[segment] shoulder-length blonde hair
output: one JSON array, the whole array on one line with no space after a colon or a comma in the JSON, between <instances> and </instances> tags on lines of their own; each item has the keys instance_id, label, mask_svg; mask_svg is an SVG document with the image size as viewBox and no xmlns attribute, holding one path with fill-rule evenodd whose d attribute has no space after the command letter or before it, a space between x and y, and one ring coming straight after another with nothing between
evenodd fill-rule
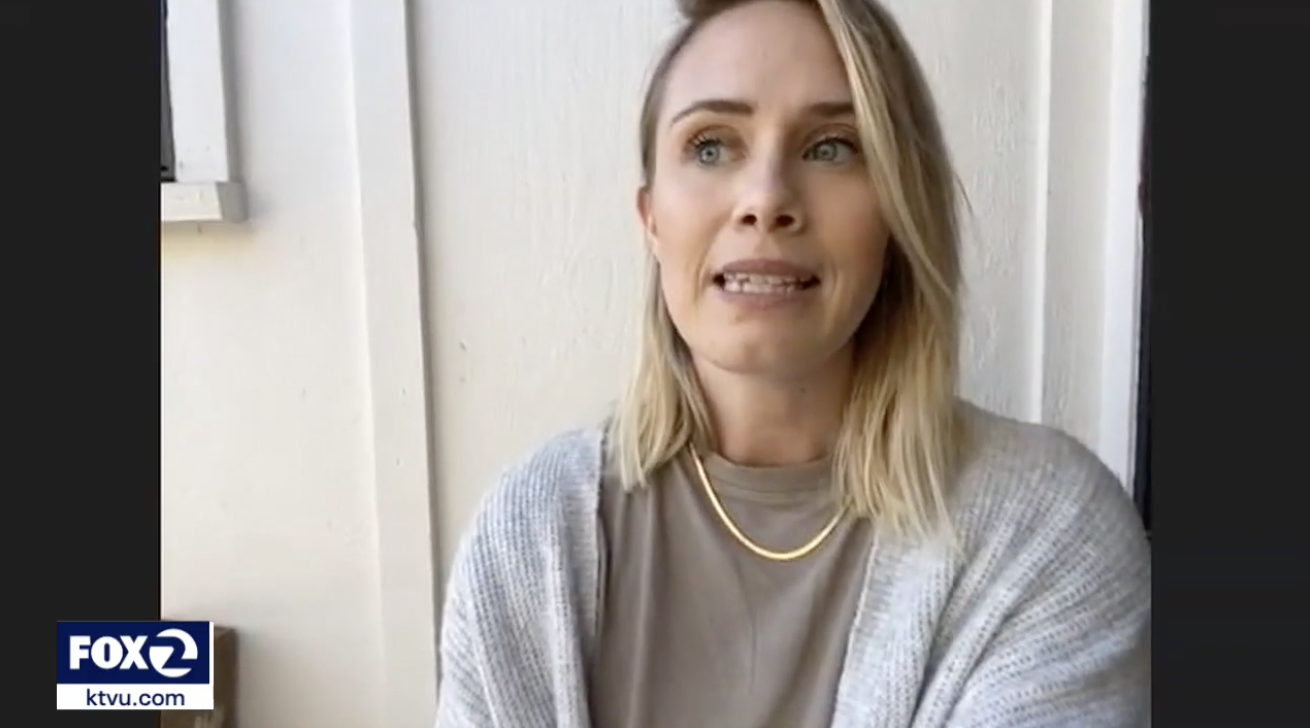
<instances>
[{"instance_id":1,"label":"shoulder-length blonde hair","mask_svg":"<svg viewBox=\"0 0 1310 728\"><path fill-rule=\"evenodd\" d=\"M955 465L959 433L955 395L958 365L960 264L957 207L961 197L931 94L915 56L890 13L876 0L791 0L817 5L834 39L849 78L859 128L874 189L883 204L892 239L885 274L876 300L856 334L857 362L852 391L833 456L835 488L854 513L875 520L880 529L903 535L927 536L951 525L946 522L946 487ZM714 437L704 396L692 368L688 349L672 322L660 288L655 260L650 252L638 363L608 428L607 452L626 488L639 486L686 447L714 447ZM656 125L670 68L682 48L710 18L750 0L678 0L685 23L658 60L649 83L640 119L640 152L645 184L653 178Z\"/></svg>"}]
</instances>

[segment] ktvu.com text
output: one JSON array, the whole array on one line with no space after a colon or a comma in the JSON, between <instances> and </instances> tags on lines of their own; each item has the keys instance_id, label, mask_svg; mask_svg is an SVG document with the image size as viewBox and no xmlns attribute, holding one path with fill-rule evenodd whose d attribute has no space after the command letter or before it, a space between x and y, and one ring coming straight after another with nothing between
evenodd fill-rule
<instances>
[{"instance_id":1,"label":"ktvu.com text","mask_svg":"<svg viewBox=\"0 0 1310 728\"><path fill-rule=\"evenodd\" d=\"M58 622L58 710L210 710L214 709L213 654L214 629L211 622L160 621L156 622Z\"/></svg>"},{"instance_id":2,"label":"ktvu.com text","mask_svg":"<svg viewBox=\"0 0 1310 728\"><path fill-rule=\"evenodd\" d=\"M86 688L84 696L74 695L71 686L59 686L59 709L90 709L103 708L126 709L184 709L188 708L186 692L154 692L148 691L136 692L123 690L124 686L93 686Z\"/></svg>"}]
</instances>

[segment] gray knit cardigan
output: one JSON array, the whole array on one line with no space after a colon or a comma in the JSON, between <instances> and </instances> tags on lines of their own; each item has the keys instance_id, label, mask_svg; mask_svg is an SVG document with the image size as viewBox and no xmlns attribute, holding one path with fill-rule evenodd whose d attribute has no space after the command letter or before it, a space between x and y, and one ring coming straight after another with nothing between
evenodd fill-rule
<instances>
[{"instance_id":1,"label":"gray knit cardigan","mask_svg":"<svg viewBox=\"0 0 1310 728\"><path fill-rule=\"evenodd\" d=\"M1139 728L1150 724L1150 548L1132 502L1113 474L1086 448L1058 430L1003 418L967 405L973 445L952 493L951 510L963 550L879 540L870 558L836 696L832 728ZM446 593L440 637L441 670L436 728L590 728L586 677L596 638L599 554L598 504L604 431L598 427L559 434L506 472L483 501L456 554Z\"/></svg>"}]
</instances>

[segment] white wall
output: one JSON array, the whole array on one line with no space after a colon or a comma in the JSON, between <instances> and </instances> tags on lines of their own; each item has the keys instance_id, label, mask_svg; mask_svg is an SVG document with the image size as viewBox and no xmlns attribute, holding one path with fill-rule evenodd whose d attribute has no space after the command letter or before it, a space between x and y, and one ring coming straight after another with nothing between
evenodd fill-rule
<instances>
[{"instance_id":1,"label":"white wall","mask_svg":"<svg viewBox=\"0 0 1310 728\"><path fill-rule=\"evenodd\" d=\"M240 642L239 720L247 728L416 728L427 725L434 689L432 565L416 231L408 128L404 2L384 0L237 0L231 3L230 45L241 180L247 188L250 223L236 228L166 227L161 244L162 610L167 617L211 619L237 628Z\"/></svg>"},{"instance_id":2,"label":"white wall","mask_svg":"<svg viewBox=\"0 0 1310 728\"><path fill-rule=\"evenodd\" d=\"M170 616L216 619L242 632L241 720L244 728L416 728L429 724L435 677L432 646L441 572L473 507L498 470L554 431L594 420L612 397L626 365L639 250L633 208L637 104L651 55L671 26L671 0L452 3L423 0L394 0L233 0L231 47L241 170L250 200L250 222L237 228L167 228L161 250L163 609ZM929 70L974 210L967 251L970 292L967 394L1000 411L1066 426L1126 475L1129 452L1135 269L1132 199L1141 0L1007 0L1005 12L968 0L890 0Z\"/></svg>"}]
</instances>

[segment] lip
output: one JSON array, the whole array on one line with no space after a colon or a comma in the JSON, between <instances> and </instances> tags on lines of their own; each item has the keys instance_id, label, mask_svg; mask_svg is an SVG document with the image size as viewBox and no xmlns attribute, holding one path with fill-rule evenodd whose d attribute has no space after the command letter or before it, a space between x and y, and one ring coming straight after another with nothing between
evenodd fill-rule
<instances>
[{"instance_id":1,"label":"lip","mask_svg":"<svg viewBox=\"0 0 1310 728\"><path fill-rule=\"evenodd\" d=\"M778 310L788 310L795 306L799 306L804 303L813 301L814 289L799 289L767 293L732 293L716 286L715 293L721 300L740 310L760 312Z\"/></svg>"},{"instance_id":2,"label":"lip","mask_svg":"<svg viewBox=\"0 0 1310 728\"><path fill-rule=\"evenodd\" d=\"M732 274L783 276L804 279L818 278L816 271L799 264L779 259L757 258L735 260L723 266L717 271L717 275Z\"/></svg>"},{"instance_id":3,"label":"lip","mask_svg":"<svg viewBox=\"0 0 1310 728\"><path fill-rule=\"evenodd\" d=\"M775 310L790 310L796 306L813 301L821 282L815 270L800 264L774 258L750 258L733 261L721 267L714 277L714 291L721 300L742 311L761 312ZM724 275L756 275L795 278L807 281L805 285L771 291L728 291L723 284Z\"/></svg>"}]
</instances>

